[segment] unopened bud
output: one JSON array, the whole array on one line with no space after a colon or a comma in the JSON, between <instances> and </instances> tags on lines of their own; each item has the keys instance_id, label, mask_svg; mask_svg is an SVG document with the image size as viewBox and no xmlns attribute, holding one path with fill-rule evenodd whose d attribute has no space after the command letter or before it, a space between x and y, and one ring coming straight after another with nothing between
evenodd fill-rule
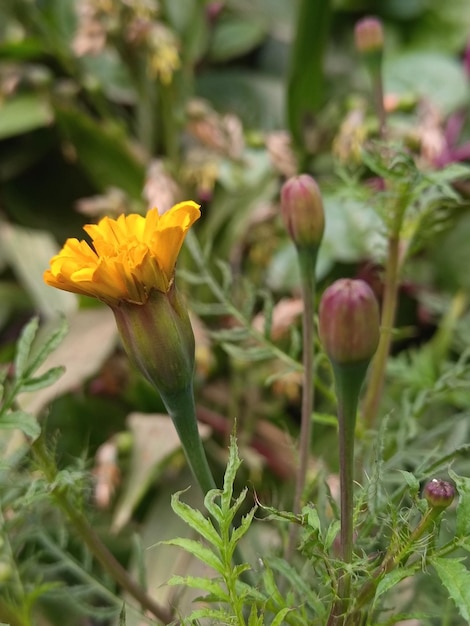
<instances>
[{"instance_id":1,"label":"unopened bud","mask_svg":"<svg viewBox=\"0 0 470 626\"><path fill-rule=\"evenodd\" d=\"M284 184L281 190L281 213L286 229L294 243L298 248L318 247L322 239L325 225L325 221L322 197L317 182L309 175L303 174L288 179Z\"/></svg>"},{"instance_id":2,"label":"unopened bud","mask_svg":"<svg viewBox=\"0 0 470 626\"><path fill-rule=\"evenodd\" d=\"M359 21L355 27L355 41L357 50L362 53L372 53L380 51L383 49L384 41L384 36L382 23L377 17L366 17Z\"/></svg>"},{"instance_id":3,"label":"unopened bud","mask_svg":"<svg viewBox=\"0 0 470 626\"><path fill-rule=\"evenodd\" d=\"M376 297L368 284L361 280L345 279L340 279L327 288L321 299L319 313L319 332L321 341L327 354L332 362L337 365L344 365L368 362L374 354L378 346L380 331L379 309Z\"/></svg>"},{"instance_id":4,"label":"unopened bud","mask_svg":"<svg viewBox=\"0 0 470 626\"><path fill-rule=\"evenodd\" d=\"M432 508L445 509L453 502L455 495L455 489L451 483L438 479L433 479L425 485L423 494L428 503Z\"/></svg>"}]
</instances>

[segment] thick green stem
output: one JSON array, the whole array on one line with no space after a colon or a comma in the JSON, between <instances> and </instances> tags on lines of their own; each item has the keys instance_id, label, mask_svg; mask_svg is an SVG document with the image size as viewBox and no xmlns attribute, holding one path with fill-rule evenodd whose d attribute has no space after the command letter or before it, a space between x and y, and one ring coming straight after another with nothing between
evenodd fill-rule
<instances>
[{"instance_id":1,"label":"thick green stem","mask_svg":"<svg viewBox=\"0 0 470 626\"><path fill-rule=\"evenodd\" d=\"M314 395L313 373L314 355L314 316L316 252L299 249L298 254L302 283L303 311L302 323L303 339L303 378L299 459L299 465L297 470L293 509L294 514L300 513L303 493L305 486L312 436L312 419ZM290 561L294 551L298 536L299 529L297 525L291 524L288 542L285 554L285 560Z\"/></svg>"},{"instance_id":2,"label":"thick green stem","mask_svg":"<svg viewBox=\"0 0 470 626\"><path fill-rule=\"evenodd\" d=\"M192 384L192 382L188 388L173 396L169 399L168 394L163 398L179 437L187 460L191 470L199 485L204 495L209 491L216 488L216 484L212 475L202 443L199 433Z\"/></svg>"},{"instance_id":3,"label":"thick green stem","mask_svg":"<svg viewBox=\"0 0 470 626\"><path fill-rule=\"evenodd\" d=\"M353 520L354 498L354 442L356 418L359 395L368 365L368 360L367 362L344 365L333 364L338 402L338 417L339 441L341 529L340 534L340 558L346 564L352 563L353 547ZM328 625L340 626L343 622L350 602L351 582L351 573L346 567L340 574L338 588L338 598L333 606Z\"/></svg>"},{"instance_id":4,"label":"thick green stem","mask_svg":"<svg viewBox=\"0 0 470 626\"><path fill-rule=\"evenodd\" d=\"M121 588L138 601L142 608L148 611L163 624L174 623L171 612L157 604L129 575L103 543L93 528L82 513L70 500L66 492L59 488L55 488L51 493L60 508L66 515L74 527L78 535L104 569ZM57 475L57 469L46 451L42 437L33 444L34 455L49 484L53 484Z\"/></svg>"},{"instance_id":5,"label":"thick green stem","mask_svg":"<svg viewBox=\"0 0 470 626\"><path fill-rule=\"evenodd\" d=\"M377 416L383 389L386 367L391 345L393 330L395 319L398 295L400 264L400 240L398 234L392 234L388 243L388 253L385 276L384 293L381 320L381 334L378 348L372 363L369 383L364 402L363 414L365 423L368 428L373 428Z\"/></svg>"}]
</instances>

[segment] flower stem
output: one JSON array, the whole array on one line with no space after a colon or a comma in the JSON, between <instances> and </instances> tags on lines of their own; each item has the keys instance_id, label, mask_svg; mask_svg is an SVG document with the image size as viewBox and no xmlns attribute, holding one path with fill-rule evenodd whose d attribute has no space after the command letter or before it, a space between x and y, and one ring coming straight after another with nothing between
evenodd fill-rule
<instances>
[{"instance_id":1,"label":"flower stem","mask_svg":"<svg viewBox=\"0 0 470 626\"><path fill-rule=\"evenodd\" d=\"M314 395L313 375L314 363L314 322L315 274L316 254L312 259L312 254L299 249L298 254L302 283L303 311L302 321L303 341L303 379L299 460L297 472L293 505L293 513L297 515L301 510L302 497L305 486L312 436L312 419ZM298 536L299 527L293 523L290 527L288 542L285 553L285 559L289 562L293 555Z\"/></svg>"},{"instance_id":2,"label":"flower stem","mask_svg":"<svg viewBox=\"0 0 470 626\"><path fill-rule=\"evenodd\" d=\"M56 486L52 491L52 495L59 507L68 518L74 527L78 535L107 573L115 580L117 584L139 602L142 608L148 611L163 624L173 623L173 617L170 611L160 606L132 579L128 573L107 548L81 511L73 504L65 491ZM42 436L32 444L34 455L48 482L52 485L57 478L58 470L46 450Z\"/></svg>"},{"instance_id":3,"label":"flower stem","mask_svg":"<svg viewBox=\"0 0 470 626\"><path fill-rule=\"evenodd\" d=\"M381 320L381 334L378 349L372 362L370 379L365 398L363 412L365 424L369 428L373 428L377 416L383 389L387 360L389 355L396 312L398 295L400 266L400 240L398 234L392 233L388 242L388 253L386 265L384 293Z\"/></svg>"},{"instance_id":4,"label":"flower stem","mask_svg":"<svg viewBox=\"0 0 470 626\"><path fill-rule=\"evenodd\" d=\"M354 440L357 408L359 395L368 365L368 362L343 365L337 365L333 364L338 402L339 453L340 473L340 509L341 520L340 543L340 558L346 565L352 563L353 548L354 458ZM350 602L351 574L346 567L340 574L338 588L338 600L334 603L328 622L329 626L342 624Z\"/></svg>"},{"instance_id":5,"label":"flower stem","mask_svg":"<svg viewBox=\"0 0 470 626\"><path fill-rule=\"evenodd\" d=\"M163 398L181 442L188 464L204 495L209 491L217 488L208 463L207 458L201 440L198 429L192 382L190 386L185 390L176 395L172 396L169 402L167 397Z\"/></svg>"}]
</instances>

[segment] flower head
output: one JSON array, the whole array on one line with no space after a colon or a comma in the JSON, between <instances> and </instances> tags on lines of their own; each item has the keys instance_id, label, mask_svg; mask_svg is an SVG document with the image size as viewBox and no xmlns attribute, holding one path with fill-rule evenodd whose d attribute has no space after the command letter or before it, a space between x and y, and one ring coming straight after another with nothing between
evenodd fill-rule
<instances>
[{"instance_id":1,"label":"flower head","mask_svg":"<svg viewBox=\"0 0 470 626\"><path fill-rule=\"evenodd\" d=\"M294 243L298 247L309 247L318 248L323 236L325 221L322 197L318 186L315 180L307 174L302 174L290 178L285 182L281 190L281 213L286 229Z\"/></svg>"},{"instance_id":2,"label":"flower head","mask_svg":"<svg viewBox=\"0 0 470 626\"><path fill-rule=\"evenodd\" d=\"M114 308L122 301L137 304L145 304L153 290L167 293L172 285L176 261L187 232L200 215L199 205L190 200L176 205L160 217L157 209L151 209L145 217L137 214L122 215L115 219L105 217L97 224L86 225L84 229L91 239L91 245L84 240L68 239L60 253L50 260L50 269L44 273L44 280L49 285L69 292L95 297Z\"/></svg>"}]
</instances>

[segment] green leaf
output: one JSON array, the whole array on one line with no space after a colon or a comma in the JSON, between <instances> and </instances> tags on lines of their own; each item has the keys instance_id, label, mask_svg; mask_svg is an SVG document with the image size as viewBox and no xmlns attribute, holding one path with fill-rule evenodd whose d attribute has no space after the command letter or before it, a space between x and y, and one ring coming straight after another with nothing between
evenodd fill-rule
<instances>
[{"instance_id":1,"label":"green leaf","mask_svg":"<svg viewBox=\"0 0 470 626\"><path fill-rule=\"evenodd\" d=\"M209 54L210 58L216 62L220 62L227 61L247 53L260 44L267 34L266 23L262 20L252 19L248 20L238 16L230 15L217 21L213 32Z\"/></svg>"},{"instance_id":2,"label":"green leaf","mask_svg":"<svg viewBox=\"0 0 470 626\"><path fill-rule=\"evenodd\" d=\"M297 22L297 31L294 37L287 90L288 121L290 130L297 145L304 148L304 134L306 124L310 123L313 116L318 110L323 102L324 96L323 88L324 76L324 68L323 64L326 45L328 39L331 8L331 0L300 0Z\"/></svg>"},{"instance_id":3,"label":"green leaf","mask_svg":"<svg viewBox=\"0 0 470 626\"><path fill-rule=\"evenodd\" d=\"M172 497L171 504L173 511L191 527L195 530L214 546L218 548L222 548L222 542L210 519L205 518L201 512L191 507L179 499L182 492L177 492Z\"/></svg>"},{"instance_id":4,"label":"green leaf","mask_svg":"<svg viewBox=\"0 0 470 626\"><path fill-rule=\"evenodd\" d=\"M34 440L38 438L41 432L41 429L36 419L32 415L20 410L19 410L8 413L0 418L0 429L4 429L8 430L19 429L27 436Z\"/></svg>"},{"instance_id":5,"label":"green leaf","mask_svg":"<svg viewBox=\"0 0 470 626\"><path fill-rule=\"evenodd\" d=\"M29 379L24 383L20 385L19 392L31 392L39 390L49 386L56 382L65 372L65 368L61 366L57 366L50 369L42 375Z\"/></svg>"},{"instance_id":6,"label":"green leaf","mask_svg":"<svg viewBox=\"0 0 470 626\"><path fill-rule=\"evenodd\" d=\"M53 112L49 103L41 96L34 94L21 95L5 100L0 105L0 140L29 132L38 128L51 125L54 119Z\"/></svg>"},{"instance_id":7,"label":"green leaf","mask_svg":"<svg viewBox=\"0 0 470 626\"><path fill-rule=\"evenodd\" d=\"M271 624L271 626L281 626L283 625L285 616L292 610L288 607L279 611L275 617Z\"/></svg>"},{"instance_id":8,"label":"green leaf","mask_svg":"<svg viewBox=\"0 0 470 626\"><path fill-rule=\"evenodd\" d=\"M48 356L52 354L61 343L68 332L68 324L66 318L62 318L56 322L56 328L51 333L43 342L42 344L34 354L24 374L28 376L32 374L44 363Z\"/></svg>"},{"instance_id":9,"label":"green leaf","mask_svg":"<svg viewBox=\"0 0 470 626\"><path fill-rule=\"evenodd\" d=\"M340 530L341 525L339 520L333 520L330 524L327 531L324 542L324 547L327 551L332 545L338 534Z\"/></svg>"},{"instance_id":10,"label":"green leaf","mask_svg":"<svg viewBox=\"0 0 470 626\"><path fill-rule=\"evenodd\" d=\"M458 476L452 469L449 469L449 477L455 482L459 497L456 515L456 533L457 537L467 537L470 533L470 478Z\"/></svg>"},{"instance_id":11,"label":"green leaf","mask_svg":"<svg viewBox=\"0 0 470 626\"><path fill-rule=\"evenodd\" d=\"M420 489L420 485L418 479L410 472L403 470L399 470L406 482L410 490L410 494L413 498L418 494Z\"/></svg>"},{"instance_id":12,"label":"green leaf","mask_svg":"<svg viewBox=\"0 0 470 626\"><path fill-rule=\"evenodd\" d=\"M224 574L225 568L219 558L209 549L205 547L199 542L191 539L181 538L175 538L163 542L164 545L173 545L181 548L188 552L213 569L221 574Z\"/></svg>"},{"instance_id":13,"label":"green leaf","mask_svg":"<svg viewBox=\"0 0 470 626\"><path fill-rule=\"evenodd\" d=\"M22 330L17 346L14 363L16 380L22 380L24 376L32 345L37 333L39 325L39 321L37 317L33 317Z\"/></svg>"},{"instance_id":14,"label":"green leaf","mask_svg":"<svg viewBox=\"0 0 470 626\"><path fill-rule=\"evenodd\" d=\"M103 191L110 187L117 186L122 189L133 198L140 200L145 176L145 168L132 151L127 138L122 129L109 123L99 122L77 110L63 107L56 111L57 121L65 136L72 144L76 151L78 159L91 180Z\"/></svg>"},{"instance_id":15,"label":"green leaf","mask_svg":"<svg viewBox=\"0 0 470 626\"><path fill-rule=\"evenodd\" d=\"M446 588L450 596L454 601L463 619L468 623L470 622L470 572L459 559L431 558L430 561L437 573L441 581Z\"/></svg>"},{"instance_id":16,"label":"green leaf","mask_svg":"<svg viewBox=\"0 0 470 626\"><path fill-rule=\"evenodd\" d=\"M229 457L225 473L223 490L221 498L221 508L223 513L229 512L233 493L233 487L236 477L237 472L241 464L241 461L238 455L238 449L235 437L231 436L229 452Z\"/></svg>"},{"instance_id":17,"label":"green leaf","mask_svg":"<svg viewBox=\"0 0 470 626\"><path fill-rule=\"evenodd\" d=\"M203 577L174 575L170 579L167 584L172 586L176 586L180 585L205 591L215 597L220 601L229 603L230 599L225 589L217 582Z\"/></svg>"},{"instance_id":18,"label":"green leaf","mask_svg":"<svg viewBox=\"0 0 470 626\"><path fill-rule=\"evenodd\" d=\"M420 568L420 563L417 563L413 566L405 568L401 568L393 570L385 575L380 581L377 587L375 595L375 600L388 591L400 582L406 578L414 575Z\"/></svg>"}]
</instances>

